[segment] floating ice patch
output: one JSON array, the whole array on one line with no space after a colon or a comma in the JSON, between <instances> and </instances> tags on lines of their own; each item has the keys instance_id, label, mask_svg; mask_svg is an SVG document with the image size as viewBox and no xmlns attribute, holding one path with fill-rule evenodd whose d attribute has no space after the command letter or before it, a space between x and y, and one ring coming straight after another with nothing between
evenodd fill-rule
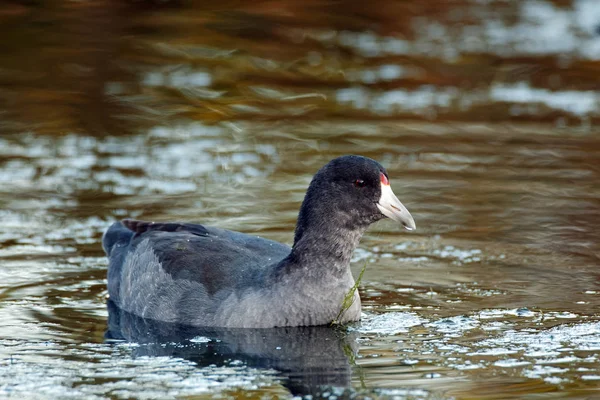
<instances>
[{"instance_id":1,"label":"floating ice patch","mask_svg":"<svg viewBox=\"0 0 600 400\"><path fill-rule=\"evenodd\" d=\"M172 357L151 357L143 356L132 358L126 354L136 350L123 346L93 345L73 346L65 347L61 344L1 341L0 345L11 344L11 352L21 353L1 363L0 380L5 383L0 386L0 397L33 398L46 399L57 398L61 399L100 398L171 398L193 396L209 393L213 394L222 390L242 388L252 390L264 385L272 384L273 370L258 370L232 364L225 367L210 366L200 368L194 362ZM51 354L41 354L47 347L57 351L61 354L74 351L77 357L55 357ZM78 361L82 357L88 361Z\"/></svg>"},{"instance_id":2,"label":"floating ice patch","mask_svg":"<svg viewBox=\"0 0 600 400\"><path fill-rule=\"evenodd\" d=\"M582 375L581 378L583 380L600 380L600 375Z\"/></svg>"},{"instance_id":3,"label":"floating ice patch","mask_svg":"<svg viewBox=\"0 0 600 400\"><path fill-rule=\"evenodd\" d=\"M482 251L478 249L466 250L462 250L457 248L453 246L448 245L441 249L437 249L433 250L433 254L441 258L448 259L453 259L455 264L477 262L481 261L481 257Z\"/></svg>"},{"instance_id":4,"label":"floating ice patch","mask_svg":"<svg viewBox=\"0 0 600 400\"><path fill-rule=\"evenodd\" d=\"M540 314L535 312L528 309L523 307L524 308L508 309L497 309L483 310L479 312L479 319L491 319L502 318L508 315L527 318L532 317Z\"/></svg>"},{"instance_id":5,"label":"floating ice patch","mask_svg":"<svg viewBox=\"0 0 600 400\"><path fill-rule=\"evenodd\" d=\"M457 96L458 91L455 89L441 89L428 86L424 86L416 90L411 90L399 89L380 92L374 92L361 88L347 88L339 89L336 94L336 99L338 103L347 104L356 109L367 109L382 115L392 115L397 112L408 112L416 114L421 114L428 113L431 109L446 108L450 106L452 102Z\"/></svg>"},{"instance_id":6,"label":"floating ice patch","mask_svg":"<svg viewBox=\"0 0 600 400\"><path fill-rule=\"evenodd\" d=\"M397 261L411 263L418 263L425 262L431 260L427 257L423 256L420 256L416 257L401 257L397 259Z\"/></svg>"},{"instance_id":7,"label":"floating ice patch","mask_svg":"<svg viewBox=\"0 0 600 400\"><path fill-rule=\"evenodd\" d=\"M392 81L401 78L414 77L419 75L419 72L415 69L411 69L395 64L386 64L375 68L356 70L348 70L345 75L350 82L360 82L368 84L384 81Z\"/></svg>"},{"instance_id":8,"label":"floating ice patch","mask_svg":"<svg viewBox=\"0 0 600 400\"><path fill-rule=\"evenodd\" d=\"M567 356L563 357L550 359L539 360L535 363L540 364L560 364L571 363L580 361L582 360L578 357L572 356Z\"/></svg>"},{"instance_id":9,"label":"floating ice patch","mask_svg":"<svg viewBox=\"0 0 600 400\"><path fill-rule=\"evenodd\" d=\"M596 92L590 91L552 91L545 89L532 88L526 83L522 82L514 85L495 85L490 88L490 96L492 100L511 103L527 104L538 103L553 109L565 111L572 114L580 116L597 113L600 106L600 97Z\"/></svg>"},{"instance_id":10,"label":"floating ice patch","mask_svg":"<svg viewBox=\"0 0 600 400\"><path fill-rule=\"evenodd\" d=\"M525 358L526 357L532 357L540 359L543 358L554 357L560 354L562 354L561 353L557 351L538 350L535 350L524 353Z\"/></svg>"},{"instance_id":11,"label":"floating ice patch","mask_svg":"<svg viewBox=\"0 0 600 400\"><path fill-rule=\"evenodd\" d=\"M355 329L361 333L375 333L385 335L389 335L408 332L409 328L421 325L427 321L414 313L402 312L390 312L378 315L373 315L363 314L360 327Z\"/></svg>"},{"instance_id":12,"label":"floating ice patch","mask_svg":"<svg viewBox=\"0 0 600 400\"><path fill-rule=\"evenodd\" d=\"M486 323L481 325L481 329L485 331L497 331L506 330L509 325L509 323L502 321L494 321L490 323Z\"/></svg>"},{"instance_id":13,"label":"floating ice patch","mask_svg":"<svg viewBox=\"0 0 600 400\"><path fill-rule=\"evenodd\" d=\"M376 389L375 392L382 396L388 396L392 399L423 399L430 398L430 393L422 389Z\"/></svg>"},{"instance_id":14,"label":"floating ice patch","mask_svg":"<svg viewBox=\"0 0 600 400\"><path fill-rule=\"evenodd\" d=\"M521 318L533 318L536 320L542 320L546 321L560 319L575 319L579 317L579 315L569 312L545 312L545 313L533 311L525 307L513 309L489 309L480 311L478 315L479 319L486 320L504 318L508 316L513 316Z\"/></svg>"},{"instance_id":15,"label":"floating ice patch","mask_svg":"<svg viewBox=\"0 0 600 400\"><path fill-rule=\"evenodd\" d=\"M461 363L448 363L447 366L455 369L464 371L467 370L472 370L486 368L486 365L483 363L473 363L467 360L468 361L464 361Z\"/></svg>"},{"instance_id":16,"label":"floating ice patch","mask_svg":"<svg viewBox=\"0 0 600 400\"><path fill-rule=\"evenodd\" d=\"M477 287L477 282L468 283L468 284L460 282L456 284L457 289L461 292L467 293L472 296L483 297L489 297L497 295L503 295L507 293L497 289L493 289ZM503 316L505 313L500 310L498 312L498 316Z\"/></svg>"},{"instance_id":17,"label":"floating ice patch","mask_svg":"<svg viewBox=\"0 0 600 400\"><path fill-rule=\"evenodd\" d=\"M600 20L600 8L597 0L574 0L572 8L555 5L551 1L531 0L517 3L519 7L515 14L508 18L497 10L495 2L479 2L479 13L476 8L470 11L472 20L482 22L448 26L439 21L421 17L413 19L414 41L406 41L398 38L378 35L373 32L354 32L342 31L337 36L338 45L354 49L358 53L366 57L376 57L384 55L416 55L425 54L430 57L439 57L445 59L456 59L459 54L478 53L490 53L506 56L526 54L543 55L557 55L595 60L600 59L600 43L597 39L596 29ZM316 40L331 42L335 39L335 35L323 35Z\"/></svg>"},{"instance_id":18,"label":"floating ice patch","mask_svg":"<svg viewBox=\"0 0 600 400\"><path fill-rule=\"evenodd\" d=\"M480 323L479 321L470 317L464 316L453 316L455 317L445 318L426 324L427 327L431 327L441 332L446 333L457 333L473 329L479 327Z\"/></svg>"},{"instance_id":19,"label":"floating ice patch","mask_svg":"<svg viewBox=\"0 0 600 400\"><path fill-rule=\"evenodd\" d=\"M201 87L206 87L212 85L212 77L208 72L200 71L195 71L190 68L179 68L181 69L161 72L159 71L152 71L145 74L142 79L142 83L147 86L156 87L165 86L178 88Z\"/></svg>"},{"instance_id":20,"label":"floating ice patch","mask_svg":"<svg viewBox=\"0 0 600 400\"><path fill-rule=\"evenodd\" d=\"M514 354L518 352L517 350L512 350L501 348L495 348L491 349L485 349L480 351L468 353L469 356L494 356L503 355Z\"/></svg>"},{"instance_id":21,"label":"floating ice patch","mask_svg":"<svg viewBox=\"0 0 600 400\"><path fill-rule=\"evenodd\" d=\"M494 365L500 367L506 368L523 366L531 364L530 362L518 360L519 359L507 359L505 360L500 360L495 362Z\"/></svg>"},{"instance_id":22,"label":"floating ice patch","mask_svg":"<svg viewBox=\"0 0 600 400\"><path fill-rule=\"evenodd\" d=\"M397 250L402 251L418 247L418 244L414 242L410 241L406 241L402 243L395 246L394 248Z\"/></svg>"},{"instance_id":23,"label":"floating ice patch","mask_svg":"<svg viewBox=\"0 0 600 400\"><path fill-rule=\"evenodd\" d=\"M208 343L212 340L210 338L202 336L197 336L189 340L190 342L195 343Z\"/></svg>"},{"instance_id":24,"label":"floating ice patch","mask_svg":"<svg viewBox=\"0 0 600 400\"><path fill-rule=\"evenodd\" d=\"M524 371L524 375L530 378L539 378L545 375L549 375L563 373L567 372L568 370L564 368L553 367L549 366L545 366L535 365L529 370Z\"/></svg>"},{"instance_id":25,"label":"floating ice patch","mask_svg":"<svg viewBox=\"0 0 600 400\"><path fill-rule=\"evenodd\" d=\"M539 332L523 331L508 331L502 336L497 338L487 339L479 343L480 346L488 347L505 346L521 350L531 350L536 349L548 351L564 349L568 345L572 350L587 351L596 351L600 350L600 322L581 324L571 326L567 325L560 325L548 330Z\"/></svg>"}]
</instances>

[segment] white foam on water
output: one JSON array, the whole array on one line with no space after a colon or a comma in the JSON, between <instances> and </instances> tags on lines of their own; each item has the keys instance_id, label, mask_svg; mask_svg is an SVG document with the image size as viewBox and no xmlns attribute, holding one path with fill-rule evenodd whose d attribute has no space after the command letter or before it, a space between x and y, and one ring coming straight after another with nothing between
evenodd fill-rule
<instances>
[{"instance_id":1,"label":"white foam on water","mask_svg":"<svg viewBox=\"0 0 600 400\"><path fill-rule=\"evenodd\" d=\"M526 82L521 82L514 84L496 84L491 86L489 94L492 101L505 102L528 105L538 103L546 106L552 109L562 110L577 116L583 116L591 114L597 114L600 107L600 96L597 92L591 91L563 90L565 91L551 91L547 89L533 88Z\"/></svg>"},{"instance_id":2,"label":"white foam on water","mask_svg":"<svg viewBox=\"0 0 600 400\"><path fill-rule=\"evenodd\" d=\"M374 315L363 313L360 326L354 329L361 333L372 333L384 335L391 335L399 333L404 333L408 332L410 328L424 324L427 320L414 313L404 312L389 312L378 315Z\"/></svg>"}]
</instances>

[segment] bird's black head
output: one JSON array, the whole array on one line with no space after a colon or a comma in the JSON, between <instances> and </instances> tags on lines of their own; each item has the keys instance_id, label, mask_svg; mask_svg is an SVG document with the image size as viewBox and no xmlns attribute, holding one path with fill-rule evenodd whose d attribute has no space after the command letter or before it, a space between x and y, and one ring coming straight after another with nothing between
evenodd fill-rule
<instances>
[{"instance_id":1,"label":"bird's black head","mask_svg":"<svg viewBox=\"0 0 600 400\"><path fill-rule=\"evenodd\" d=\"M337 158L331 161L319 170L313 179L308 189L300 211L295 237L295 242L308 230L334 231L355 230L363 231L371 224L387 216L392 219L402 223L409 230L415 229L415 223L410 214L395 196L391 189L385 168L375 161L366 157L350 155Z\"/></svg>"}]
</instances>

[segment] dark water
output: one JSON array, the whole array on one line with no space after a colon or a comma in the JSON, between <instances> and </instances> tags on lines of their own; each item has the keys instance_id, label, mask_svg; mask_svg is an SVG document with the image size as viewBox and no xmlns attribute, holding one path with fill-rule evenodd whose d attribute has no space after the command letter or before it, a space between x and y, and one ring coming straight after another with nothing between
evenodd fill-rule
<instances>
[{"instance_id":1,"label":"dark water","mask_svg":"<svg viewBox=\"0 0 600 400\"><path fill-rule=\"evenodd\" d=\"M57 1L39 2L13 1L0 6L0 398L266 398L299 395L409 399L596 398L600 384L600 129L600 8L595 0L555 1L360 2L356 1L79 2ZM352 153L374 157L387 167L395 193L413 214L419 230L408 234L390 221L377 223L364 237L353 263L355 275L367 264L361 287L363 322L344 331L322 328L251 331L192 330L185 327L159 325L106 309L105 262L100 244L101 234L113 221L126 216L155 220L194 220L290 243L298 207L312 174L332 157Z\"/></svg>"}]
</instances>

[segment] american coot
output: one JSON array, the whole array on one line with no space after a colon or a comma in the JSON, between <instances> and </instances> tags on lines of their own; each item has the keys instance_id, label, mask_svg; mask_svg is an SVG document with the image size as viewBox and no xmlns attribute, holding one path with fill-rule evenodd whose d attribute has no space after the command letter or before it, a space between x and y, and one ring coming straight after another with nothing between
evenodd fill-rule
<instances>
[{"instance_id":1,"label":"american coot","mask_svg":"<svg viewBox=\"0 0 600 400\"><path fill-rule=\"evenodd\" d=\"M108 288L110 299L125 311L149 319L199 326L264 328L280 326L304 326L329 324L338 317L345 297L355 283L349 267L352 254L367 226L387 216L401 223L408 230L415 229L414 219L392 192L386 170L376 161L360 156L342 156L331 161L319 170L312 180L300 209L292 248L277 242L237 232L190 223L158 223L130 220L114 223L103 236L103 247L109 259ZM337 320L341 323L359 320L361 307L359 294L355 291L353 304Z\"/></svg>"}]
</instances>

